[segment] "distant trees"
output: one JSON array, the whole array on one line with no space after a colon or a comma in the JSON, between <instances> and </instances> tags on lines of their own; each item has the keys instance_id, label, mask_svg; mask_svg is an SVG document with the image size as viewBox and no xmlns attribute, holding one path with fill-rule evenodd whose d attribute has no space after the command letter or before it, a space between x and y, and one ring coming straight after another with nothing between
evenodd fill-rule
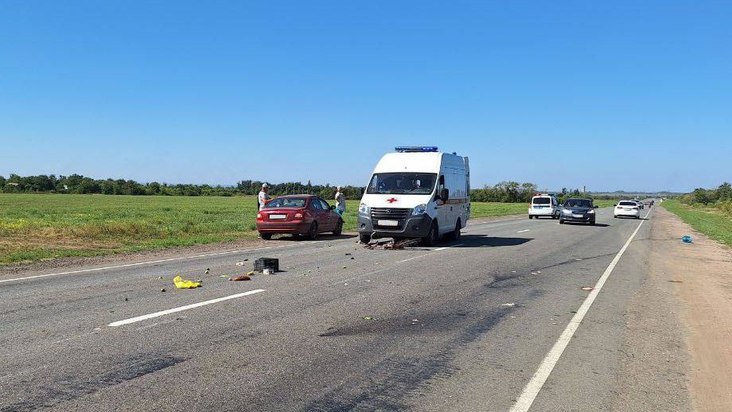
<instances>
[{"instance_id":1,"label":"distant trees","mask_svg":"<svg viewBox=\"0 0 732 412\"><path fill-rule=\"evenodd\" d=\"M732 184L725 182L715 189L711 189L697 188L692 192L681 197L681 202L688 204L702 204L706 205L710 204L719 203L732 202Z\"/></svg>"},{"instance_id":2,"label":"distant trees","mask_svg":"<svg viewBox=\"0 0 732 412\"><path fill-rule=\"evenodd\" d=\"M260 181L242 180L234 186L220 186L185 184L169 184L156 182L144 183L139 183L133 180L115 179L98 180L76 174L68 176L43 175L22 177L16 174L12 174L7 178L0 176L0 193L51 193L74 194L139 195L188 196L217 196L256 195L264 182ZM296 194L317 194L328 199L334 198L336 187L328 185L315 185L308 183L293 182L276 184L269 184L271 195ZM360 187L345 186L344 191L347 198L353 199L361 197L362 192Z\"/></svg>"},{"instance_id":3,"label":"distant trees","mask_svg":"<svg viewBox=\"0 0 732 412\"><path fill-rule=\"evenodd\" d=\"M532 183L520 183L511 181L501 182L491 187L486 185L481 189L475 189L471 191L471 201L484 202L502 202L506 203L529 202L531 198L537 191L537 186Z\"/></svg>"},{"instance_id":4,"label":"distant trees","mask_svg":"<svg viewBox=\"0 0 732 412\"><path fill-rule=\"evenodd\" d=\"M315 194L329 200L334 198L337 188L329 184L321 185L313 184L309 181L304 184L300 182L273 183L256 180L241 180L233 186L181 184L170 184L157 182L139 183L133 180L115 179L99 180L77 174L67 176L43 175L23 177L12 173L8 178L0 176L0 193L48 193L81 194L132 195L184 196L219 196L256 195L260 190L263 183L268 183L271 195L276 196L288 194ZM527 182L504 181L494 185L472 190L470 194L472 202L502 202L506 203L529 202L534 194L538 192L537 185ZM355 186L344 186L343 190L347 199L360 199L364 188ZM558 195L560 201L567 197L584 195L577 189L570 191L565 188ZM732 189L727 182L725 189L719 188L729 198Z\"/></svg>"}]
</instances>

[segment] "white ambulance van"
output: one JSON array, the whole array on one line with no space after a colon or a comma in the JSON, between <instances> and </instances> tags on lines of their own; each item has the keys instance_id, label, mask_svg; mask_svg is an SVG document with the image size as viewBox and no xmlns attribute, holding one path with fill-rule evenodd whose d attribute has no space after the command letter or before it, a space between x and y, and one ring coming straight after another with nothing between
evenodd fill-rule
<instances>
[{"instance_id":1,"label":"white ambulance van","mask_svg":"<svg viewBox=\"0 0 732 412\"><path fill-rule=\"evenodd\" d=\"M358 217L358 228L360 241L367 244L373 238L385 237L402 238L420 238L423 245L432 245L444 236L455 239L459 238L461 229L465 227L470 215L470 178L468 157L439 152L437 147L396 147L395 152L385 154L377 164L360 203Z\"/></svg>"}]
</instances>

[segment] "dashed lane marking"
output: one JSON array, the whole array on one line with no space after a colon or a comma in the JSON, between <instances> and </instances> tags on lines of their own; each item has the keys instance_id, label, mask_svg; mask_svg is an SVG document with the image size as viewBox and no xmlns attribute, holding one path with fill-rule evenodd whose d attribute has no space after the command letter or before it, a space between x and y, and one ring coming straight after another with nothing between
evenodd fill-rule
<instances>
[{"instance_id":1,"label":"dashed lane marking","mask_svg":"<svg viewBox=\"0 0 732 412\"><path fill-rule=\"evenodd\" d=\"M246 292L197 303L184 306L161 311L114 322L106 325L110 327L116 327L134 323L162 316L187 310L199 307L221 302L246 296L263 292L266 291L263 289L258 289Z\"/></svg>"}]
</instances>

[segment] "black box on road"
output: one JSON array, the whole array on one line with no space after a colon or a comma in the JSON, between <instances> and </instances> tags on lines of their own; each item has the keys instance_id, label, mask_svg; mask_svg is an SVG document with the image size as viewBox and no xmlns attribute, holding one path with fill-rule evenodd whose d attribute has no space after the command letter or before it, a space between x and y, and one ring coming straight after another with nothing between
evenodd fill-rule
<instances>
[{"instance_id":1,"label":"black box on road","mask_svg":"<svg viewBox=\"0 0 732 412\"><path fill-rule=\"evenodd\" d=\"M254 266L254 270L262 273L265 269L269 269L275 272L279 271L279 260L275 258L263 258L255 259Z\"/></svg>"}]
</instances>

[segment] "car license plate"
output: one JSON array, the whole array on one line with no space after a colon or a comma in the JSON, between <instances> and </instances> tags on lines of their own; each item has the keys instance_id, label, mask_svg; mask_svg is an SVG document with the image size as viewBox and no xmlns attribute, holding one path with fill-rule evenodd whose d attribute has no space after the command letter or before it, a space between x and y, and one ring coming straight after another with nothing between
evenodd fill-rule
<instances>
[{"instance_id":1,"label":"car license plate","mask_svg":"<svg viewBox=\"0 0 732 412\"><path fill-rule=\"evenodd\" d=\"M270 214L269 217L270 220L277 220L286 219L287 215L281 214Z\"/></svg>"},{"instance_id":2,"label":"car license plate","mask_svg":"<svg viewBox=\"0 0 732 412\"><path fill-rule=\"evenodd\" d=\"M581 214L573 214L573 217L576 218L582 218L585 216Z\"/></svg>"},{"instance_id":3,"label":"car license plate","mask_svg":"<svg viewBox=\"0 0 732 412\"><path fill-rule=\"evenodd\" d=\"M398 226L398 221L394 220L378 220L378 225L383 226Z\"/></svg>"}]
</instances>

